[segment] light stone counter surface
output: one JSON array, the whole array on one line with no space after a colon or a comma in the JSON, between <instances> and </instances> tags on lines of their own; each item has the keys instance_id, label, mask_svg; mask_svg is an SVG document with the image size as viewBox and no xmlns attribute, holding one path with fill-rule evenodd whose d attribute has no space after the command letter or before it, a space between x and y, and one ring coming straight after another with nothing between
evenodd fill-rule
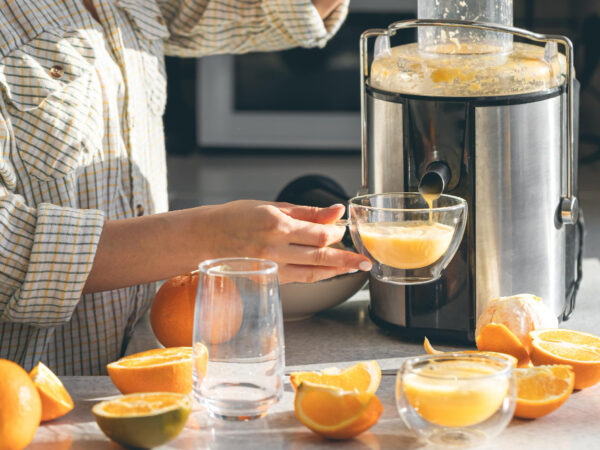
<instances>
[{"instance_id":1,"label":"light stone counter surface","mask_svg":"<svg viewBox=\"0 0 600 450\"><path fill-rule=\"evenodd\" d=\"M384 406L383 415L374 427L353 440L342 442L326 441L299 424L293 413L293 389L286 383L283 401L271 408L266 418L244 423L222 422L208 418L203 411L192 413L185 429L177 438L161 448L166 449L315 449L333 448L340 449L368 449L423 448L423 443L413 437L403 424L396 410L394 396L394 376L384 376L377 394ZM367 316L368 292L362 291L344 304L307 320L285 324L286 358L288 369L301 368L320 368L332 365L343 367L359 360L377 359L382 368L398 368L404 357L423 353L421 342L404 342L375 326ZM562 407L547 416L531 421L515 419L497 439L480 448L493 449L588 449L600 448L600 384L574 393ZM114 449L121 448L105 437L96 425L91 412L92 404L118 393L108 377L62 377L63 381L75 400L75 409L63 418L41 425L29 449ZM600 334L600 310L598 306L600 286L600 260L590 259L584 261L584 277L574 316L562 326ZM437 344L438 349L449 350L459 348Z\"/></svg>"}]
</instances>

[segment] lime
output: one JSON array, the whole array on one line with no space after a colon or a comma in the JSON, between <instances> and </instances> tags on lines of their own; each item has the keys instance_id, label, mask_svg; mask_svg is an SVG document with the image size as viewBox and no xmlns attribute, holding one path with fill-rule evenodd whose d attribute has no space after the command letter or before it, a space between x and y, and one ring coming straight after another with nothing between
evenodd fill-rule
<instances>
[{"instance_id":1,"label":"lime","mask_svg":"<svg viewBox=\"0 0 600 450\"><path fill-rule=\"evenodd\" d=\"M95 405L92 410L99 428L110 438L121 445L142 448L152 448L163 444L175 438L183 429L191 410L191 400L187 395L175 393L156 392L154 393L139 393L122 396L118 398L101 402Z\"/></svg>"}]
</instances>

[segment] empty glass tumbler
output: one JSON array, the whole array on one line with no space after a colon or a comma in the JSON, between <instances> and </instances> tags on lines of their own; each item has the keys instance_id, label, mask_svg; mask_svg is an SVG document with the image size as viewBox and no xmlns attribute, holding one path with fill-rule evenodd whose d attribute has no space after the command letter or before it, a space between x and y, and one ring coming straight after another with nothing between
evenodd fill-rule
<instances>
[{"instance_id":1,"label":"empty glass tumbler","mask_svg":"<svg viewBox=\"0 0 600 450\"><path fill-rule=\"evenodd\" d=\"M248 420L264 416L270 406L279 400L283 392L284 346L283 327L277 268L277 264L268 260L245 258L226 258L204 261L199 266L199 278L194 321L194 395L212 416L232 420ZM208 361L204 364L207 349Z\"/></svg>"}]
</instances>

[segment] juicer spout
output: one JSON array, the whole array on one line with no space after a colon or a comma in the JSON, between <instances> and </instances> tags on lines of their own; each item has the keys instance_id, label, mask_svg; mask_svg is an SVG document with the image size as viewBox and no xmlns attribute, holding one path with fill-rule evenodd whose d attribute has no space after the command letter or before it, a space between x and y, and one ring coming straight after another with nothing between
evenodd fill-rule
<instances>
[{"instance_id":1,"label":"juicer spout","mask_svg":"<svg viewBox=\"0 0 600 450\"><path fill-rule=\"evenodd\" d=\"M422 195L426 195L437 198L441 194L443 193L451 178L451 174L450 169L446 163L441 161L435 161L428 165L425 173L419 183L419 193Z\"/></svg>"}]
</instances>

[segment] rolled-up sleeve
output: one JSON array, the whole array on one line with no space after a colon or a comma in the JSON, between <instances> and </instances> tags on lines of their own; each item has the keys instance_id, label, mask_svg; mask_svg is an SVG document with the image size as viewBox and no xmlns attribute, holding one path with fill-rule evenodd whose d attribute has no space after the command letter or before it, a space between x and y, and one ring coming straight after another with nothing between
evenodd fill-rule
<instances>
[{"instance_id":1,"label":"rolled-up sleeve","mask_svg":"<svg viewBox=\"0 0 600 450\"><path fill-rule=\"evenodd\" d=\"M165 45L165 52L169 55L195 57L213 54L279 50L295 47L323 47L326 43L337 31L347 16L348 8L348 0L341 4L323 21L310 0L157 0L169 28L170 36Z\"/></svg>"},{"instance_id":2,"label":"rolled-up sleeve","mask_svg":"<svg viewBox=\"0 0 600 450\"><path fill-rule=\"evenodd\" d=\"M15 181L14 173L10 165L10 140L6 121L0 117L0 320L42 327L57 326L69 320L80 299L84 284L90 271L104 221L103 211L68 208L47 203L30 206L25 203L24 197L13 192L11 188Z\"/></svg>"}]
</instances>

